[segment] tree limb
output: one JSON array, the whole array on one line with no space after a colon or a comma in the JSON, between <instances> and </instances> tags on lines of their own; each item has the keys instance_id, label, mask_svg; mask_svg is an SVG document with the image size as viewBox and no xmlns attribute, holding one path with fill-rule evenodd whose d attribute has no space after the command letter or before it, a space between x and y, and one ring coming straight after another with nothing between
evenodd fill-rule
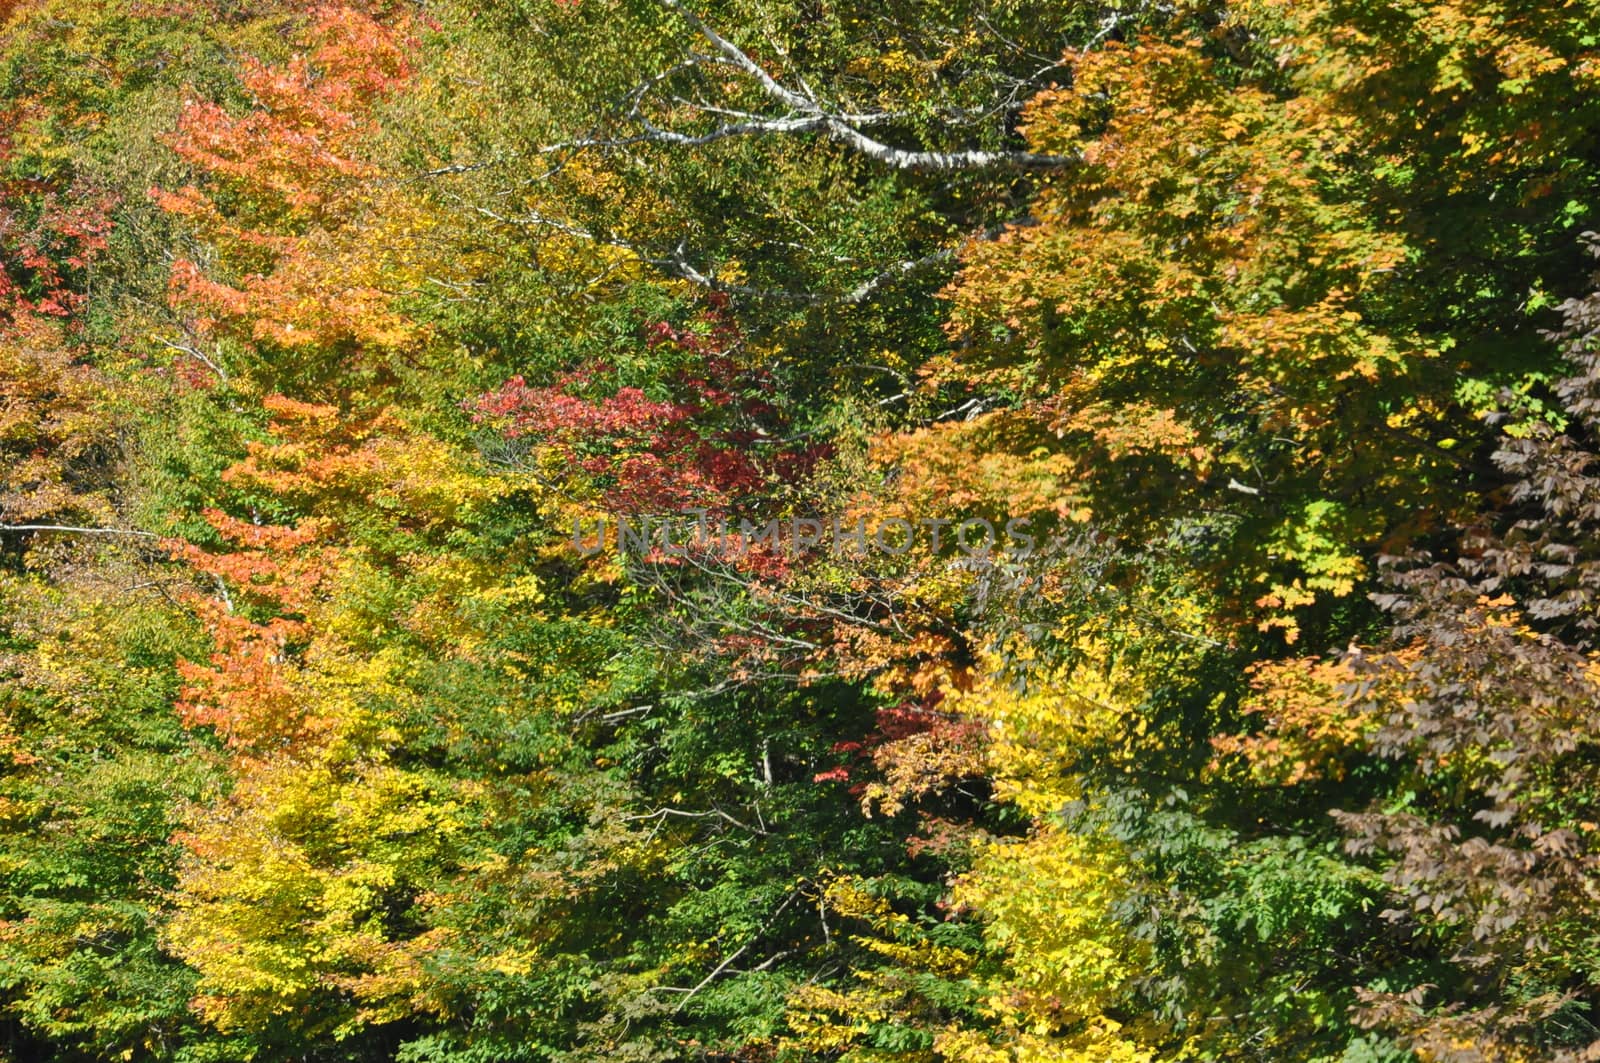
<instances>
[{"instance_id":1,"label":"tree limb","mask_svg":"<svg viewBox=\"0 0 1600 1063\"><path fill-rule=\"evenodd\" d=\"M862 126L891 119L889 114L846 114L829 110L808 87L797 91L782 84L737 45L729 41L678 0L660 0L712 45L718 55L711 57L691 56L687 64L680 64L639 84L629 95L629 116L644 126L641 133L625 138L591 138L551 146L542 150L555 151L587 147L618 147L651 142L693 147L736 136L817 131L875 161L895 169L923 172L999 169L1049 171L1081 165L1081 155L1052 155L1021 151L960 150L944 152L897 148L862 132ZM767 97L788 109L789 114L779 117L751 116L698 135L661 129L642 117L638 106L655 86L689 66L708 61L728 64L750 77ZM715 113L729 113L723 108L704 108Z\"/></svg>"},{"instance_id":2,"label":"tree limb","mask_svg":"<svg viewBox=\"0 0 1600 1063\"><path fill-rule=\"evenodd\" d=\"M43 524L0 524L0 532L56 532L95 535L122 535L149 538L162 538L155 533L140 530L99 527L67 526Z\"/></svg>"}]
</instances>

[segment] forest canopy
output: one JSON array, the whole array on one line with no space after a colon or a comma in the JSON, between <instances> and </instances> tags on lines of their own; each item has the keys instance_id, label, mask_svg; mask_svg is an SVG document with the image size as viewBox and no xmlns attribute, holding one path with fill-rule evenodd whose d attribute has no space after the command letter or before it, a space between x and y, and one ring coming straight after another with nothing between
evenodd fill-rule
<instances>
[{"instance_id":1,"label":"forest canopy","mask_svg":"<svg viewBox=\"0 0 1600 1063\"><path fill-rule=\"evenodd\" d=\"M1600 12L1589 0L838 0L0 0L0 1061L902 1063L1578 1063L1600 1059Z\"/></svg>"}]
</instances>

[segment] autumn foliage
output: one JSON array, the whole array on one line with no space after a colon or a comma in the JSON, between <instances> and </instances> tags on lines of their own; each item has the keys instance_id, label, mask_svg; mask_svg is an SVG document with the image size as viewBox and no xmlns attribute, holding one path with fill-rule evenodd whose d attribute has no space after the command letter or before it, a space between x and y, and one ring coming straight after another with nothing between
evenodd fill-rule
<instances>
[{"instance_id":1,"label":"autumn foliage","mask_svg":"<svg viewBox=\"0 0 1600 1063\"><path fill-rule=\"evenodd\" d=\"M667 1060L874 1063L1522 1063L1600 1059L1600 429L1600 14L1580 3L1221 0L1173 5L951 2L862 5L495 0L475 4L0 0L0 1059L343 1061Z\"/></svg>"}]
</instances>

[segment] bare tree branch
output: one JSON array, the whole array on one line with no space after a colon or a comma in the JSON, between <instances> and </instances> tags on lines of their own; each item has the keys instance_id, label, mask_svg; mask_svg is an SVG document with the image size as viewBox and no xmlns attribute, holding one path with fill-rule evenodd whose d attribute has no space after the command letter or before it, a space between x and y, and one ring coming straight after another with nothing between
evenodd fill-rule
<instances>
[{"instance_id":1,"label":"bare tree branch","mask_svg":"<svg viewBox=\"0 0 1600 1063\"><path fill-rule=\"evenodd\" d=\"M646 132L631 140L651 140L667 143L704 143L730 136L817 130L875 161L897 169L928 172L986 169L1054 170L1082 164L1080 155L1048 155L1022 151L989 151L973 150L942 152L899 149L861 132L861 126L886 117L882 115L849 115L830 112L810 90L796 91L781 84L740 48L720 34L677 0L661 0L664 6L678 14L716 49L724 61L750 76L767 96L790 110L789 116L728 124L700 137L669 133L646 124ZM648 84L634 99L634 110L653 85Z\"/></svg>"},{"instance_id":2,"label":"bare tree branch","mask_svg":"<svg viewBox=\"0 0 1600 1063\"><path fill-rule=\"evenodd\" d=\"M195 343L178 343L160 336L155 336L156 341L172 351L190 356L200 362L213 372L224 386L231 384L230 376L220 362L202 352Z\"/></svg>"},{"instance_id":3,"label":"bare tree branch","mask_svg":"<svg viewBox=\"0 0 1600 1063\"><path fill-rule=\"evenodd\" d=\"M121 535L148 538L162 538L155 533L140 530L100 527L68 526L44 524L0 524L0 532L55 532L94 535Z\"/></svg>"},{"instance_id":4,"label":"bare tree branch","mask_svg":"<svg viewBox=\"0 0 1600 1063\"><path fill-rule=\"evenodd\" d=\"M673 1012L681 1012L695 995L731 968L732 964L763 936L784 912L802 894L799 889L789 895L746 943L729 955L699 983L691 988L664 986L651 987L656 991L684 994ZM750 972L735 973L750 973L766 969L789 953L783 950Z\"/></svg>"}]
</instances>

